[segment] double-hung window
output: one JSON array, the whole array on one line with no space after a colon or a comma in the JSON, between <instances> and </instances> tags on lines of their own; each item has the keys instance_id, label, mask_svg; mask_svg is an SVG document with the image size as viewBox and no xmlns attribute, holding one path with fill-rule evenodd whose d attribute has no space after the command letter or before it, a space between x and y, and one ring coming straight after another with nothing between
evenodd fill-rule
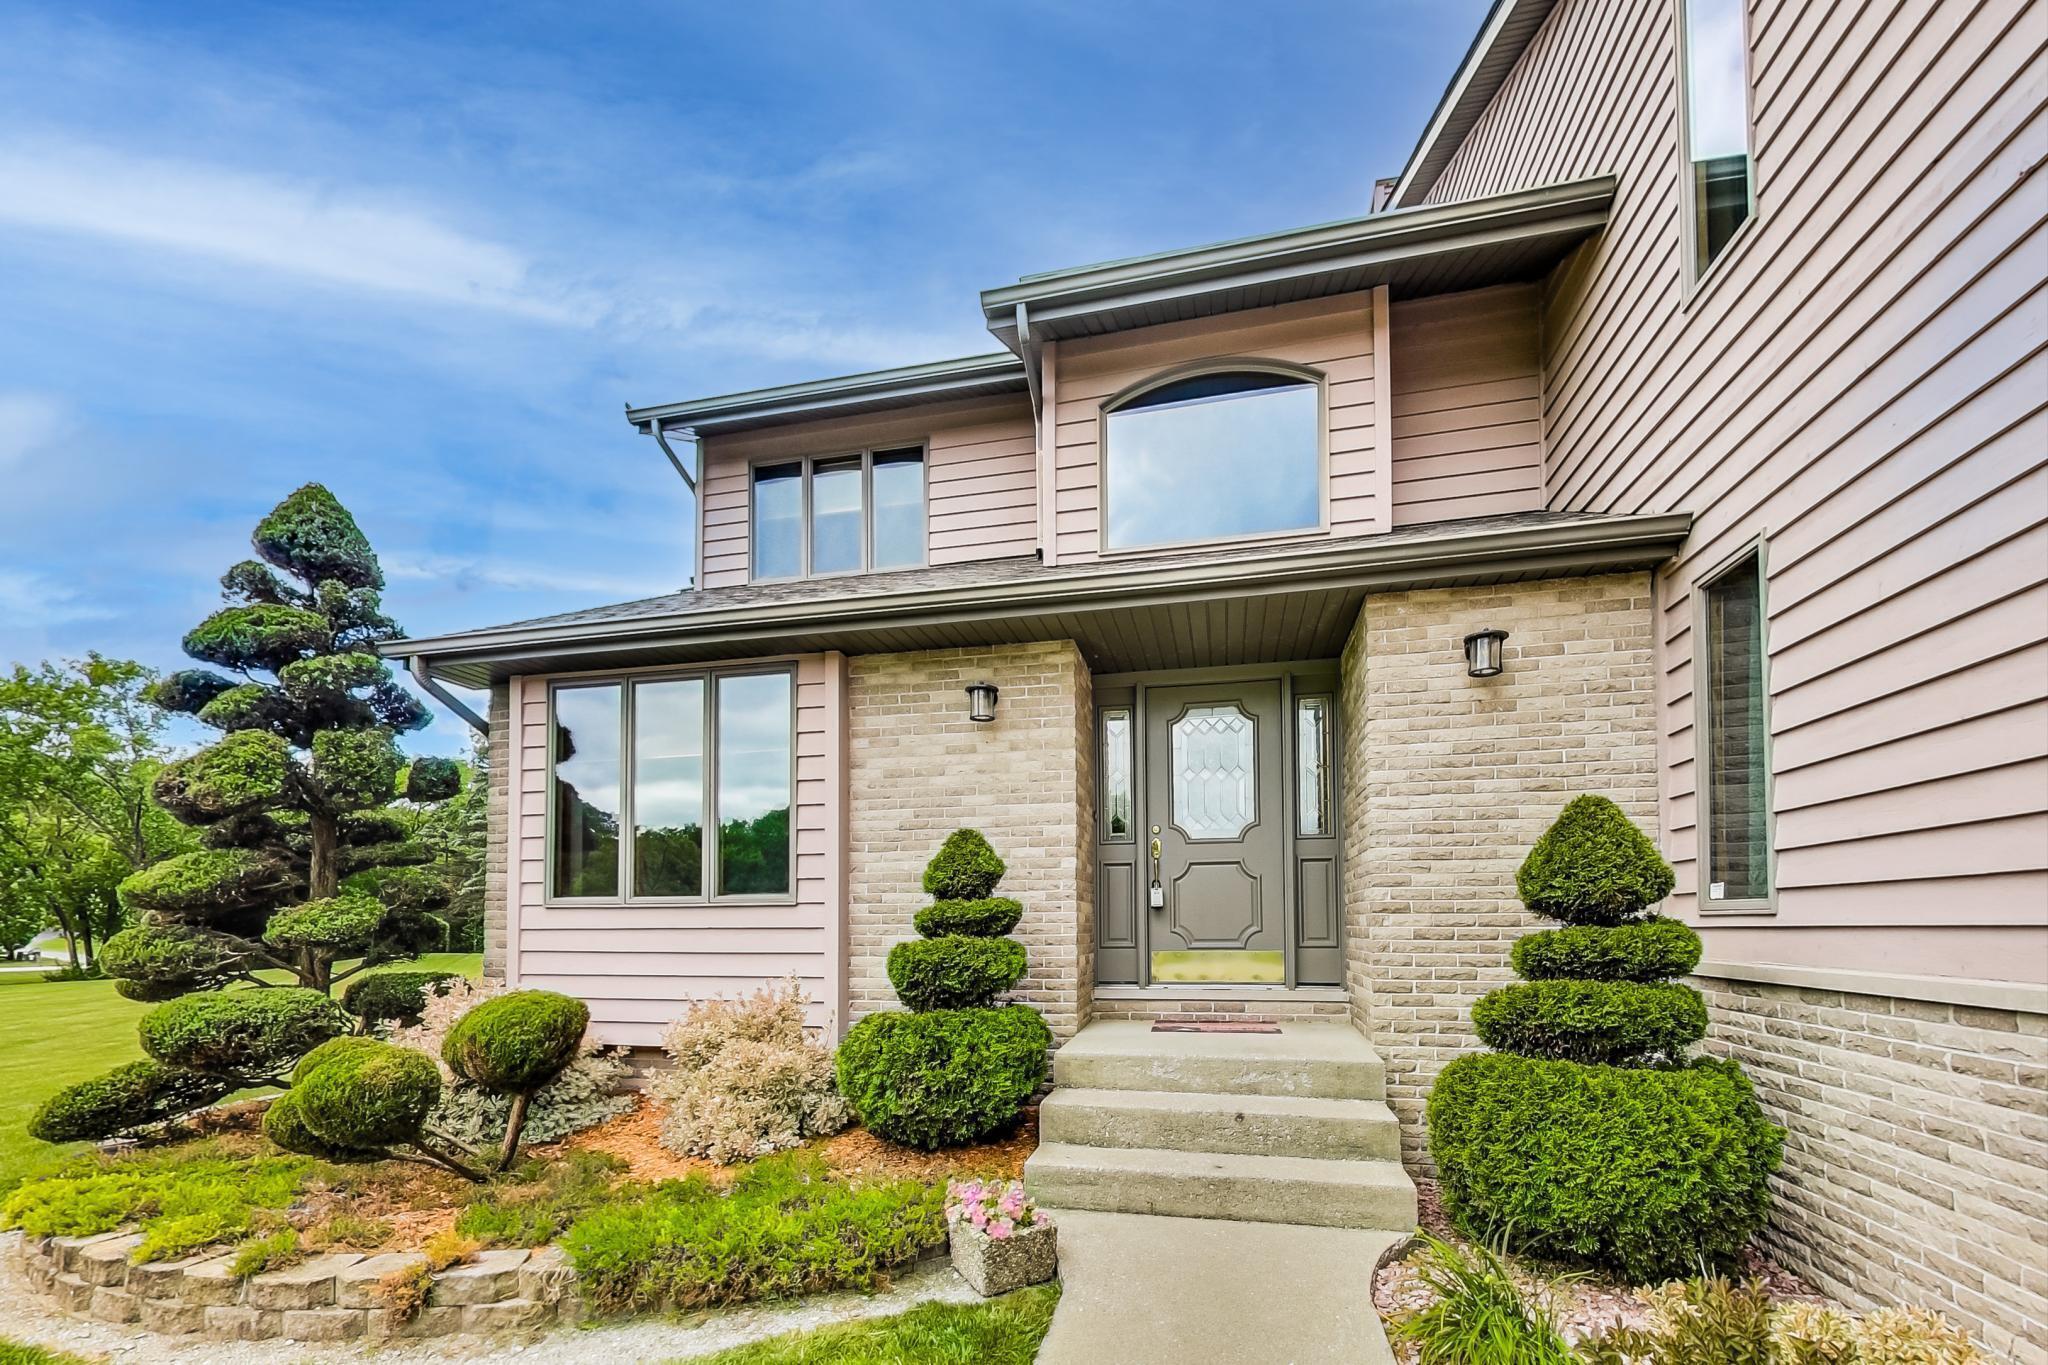
<instances>
[{"instance_id":1,"label":"double-hung window","mask_svg":"<svg viewBox=\"0 0 2048 1365\"><path fill-rule=\"evenodd\" d=\"M751 476L752 576L758 580L883 571L924 565L926 554L925 459L923 448L913 446L755 464Z\"/></svg>"},{"instance_id":2,"label":"double-hung window","mask_svg":"<svg viewBox=\"0 0 2048 1365\"><path fill-rule=\"evenodd\" d=\"M1771 818L1763 560L1760 548L1752 548L1707 579L1699 588L1694 668L1698 693L1698 786L1701 905L1706 910L1768 910L1772 902Z\"/></svg>"},{"instance_id":3,"label":"double-hung window","mask_svg":"<svg viewBox=\"0 0 2048 1365\"><path fill-rule=\"evenodd\" d=\"M550 692L549 896L554 900L616 902L789 897L792 887L791 811L793 787L794 680L787 668L558 683Z\"/></svg>"},{"instance_id":4,"label":"double-hung window","mask_svg":"<svg viewBox=\"0 0 2048 1365\"><path fill-rule=\"evenodd\" d=\"M1683 142L1685 147L1689 269L1694 280L1705 274L1755 210L1755 185L1751 151L1748 42L1744 0L1679 0L1681 23Z\"/></svg>"}]
</instances>

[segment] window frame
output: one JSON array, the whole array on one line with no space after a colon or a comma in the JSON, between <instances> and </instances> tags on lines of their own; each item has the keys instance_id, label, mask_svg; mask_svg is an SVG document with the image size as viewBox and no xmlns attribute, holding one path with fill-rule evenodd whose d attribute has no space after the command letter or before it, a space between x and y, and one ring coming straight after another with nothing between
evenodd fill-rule
<instances>
[{"instance_id":1,"label":"window frame","mask_svg":"<svg viewBox=\"0 0 2048 1365\"><path fill-rule=\"evenodd\" d=\"M1680 217L1680 244L1685 303L1689 305L1693 298L1718 271L1752 235L1759 216L1757 136L1755 117L1755 48L1748 2L1740 0L1743 53L1743 118L1747 161L1747 215L1714 259L1699 266L1697 191L1694 187L1690 106L1691 85L1686 13L1693 0L1673 0L1678 138Z\"/></svg>"},{"instance_id":2,"label":"window frame","mask_svg":"<svg viewBox=\"0 0 2048 1365\"><path fill-rule=\"evenodd\" d=\"M746 515L749 582L772 583L853 577L880 572L900 572L930 565L931 502L930 497L930 443L927 438L800 455L758 455L746 461ZM816 465L856 458L861 460L861 567L815 573L812 568L813 540L813 482ZM918 451L921 472L920 499L924 529L915 563L874 569L874 457ZM799 529L799 572L792 575L764 575L759 573L755 517L756 476L760 467L791 464L801 466Z\"/></svg>"},{"instance_id":3,"label":"window frame","mask_svg":"<svg viewBox=\"0 0 2048 1365\"><path fill-rule=\"evenodd\" d=\"M1138 778L1136 714L1134 704L1119 702L1097 707L1097 761L1102 765L1098 784L1101 809L1098 813L1098 841L1104 844L1136 844L1138 835L1136 814ZM1121 835L1111 829L1112 812L1109 808L1107 784L1110 771L1109 754L1110 747L1109 728L1112 716L1122 717L1125 727L1123 750L1126 766L1125 775L1129 788L1129 828Z\"/></svg>"},{"instance_id":4,"label":"window frame","mask_svg":"<svg viewBox=\"0 0 2048 1365\"><path fill-rule=\"evenodd\" d=\"M552 678L547 681L545 718L547 755L544 792L545 862L541 904L543 908L599 908L730 905L785 906L797 904L798 831L796 821L799 756L797 723L799 684L795 662L774 662L683 670L640 670ZM787 894L715 894L717 876L718 682L723 677L782 675L789 680L789 786L791 819ZM633 893L635 747L633 741L637 683L692 680L703 682L704 772L700 860L705 891L695 896L640 896ZM618 896L557 896L554 883L558 834L556 791L555 699L557 691L616 685L620 690L620 740L621 770Z\"/></svg>"},{"instance_id":5,"label":"window frame","mask_svg":"<svg viewBox=\"0 0 2048 1365\"><path fill-rule=\"evenodd\" d=\"M1768 539L1759 533L1700 575L1692 585L1691 654L1693 678L1695 849L1695 906L1702 916L1776 914L1778 909L1778 882L1773 734L1771 724L1768 564ZM1754 559L1756 571L1760 693L1763 713L1762 728L1766 894L1760 897L1712 898L1708 893L1713 880L1711 786L1708 751L1711 720L1712 665L1708 636L1708 593L1715 586Z\"/></svg>"},{"instance_id":6,"label":"window frame","mask_svg":"<svg viewBox=\"0 0 2048 1365\"><path fill-rule=\"evenodd\" d=\"M1098 555L1103 558L1151 554L1164 550L1233 544L1286 542L1328 536L1331 529L1329 387L1327 373L1306 366L1265 358L1233 356L1209 358L1157 371L1103 399L1097 413ZM1117 411L1160 388L1205 374L1257 373L1279 375L1313 385L1316 393L1316 489L1317 521L1313 526L1212 537L1194 537L1114 547L1110 542L1109 464L1111 455L1109 420Z\"/></svg>"}]
</instances>

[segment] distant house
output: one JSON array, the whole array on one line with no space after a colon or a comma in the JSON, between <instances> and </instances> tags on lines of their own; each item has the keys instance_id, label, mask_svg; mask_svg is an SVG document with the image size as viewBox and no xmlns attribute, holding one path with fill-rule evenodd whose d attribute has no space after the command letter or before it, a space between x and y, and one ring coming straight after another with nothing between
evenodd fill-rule
<instances>
[{"instance_id":1,"label":"distant house","mask_svg":"<svg viewBox=\"0 0 2048 1365\"><path fill-rule=\"evenodd\" d=\"M494 771L489 973L582 996L608 1039L650 1046L684 1001L797 972L832 1028L894 1003L882 960L919 905L918 871L949 829L977 826L1008 860L1033 967L1021 991L1067 1040L1090 1021L1208 1013L1350 1019L1383 1058L1410 1165L1425 1163L1420 1107L1438 1067L1473 1042L1467 1012L1526 925L1511 873L1568 796L1606 792L1656 837L1679 876L1668 910L1702 929L1715 1040L1747 1062L1791 1140L1774 1250L1832 1290L1943 1305L1999 1350L2045 1359L2043 1039L2048 1029L2048 261L2039 13L2020 1L1826 6L1775 0L1499 0L1380 211L1342 222L1022 278L980 296L996 353L630 411L676 455L699 488L697 587L671 596L396 645L427 676L490 691Z\"/></svg>"}]
</instances>

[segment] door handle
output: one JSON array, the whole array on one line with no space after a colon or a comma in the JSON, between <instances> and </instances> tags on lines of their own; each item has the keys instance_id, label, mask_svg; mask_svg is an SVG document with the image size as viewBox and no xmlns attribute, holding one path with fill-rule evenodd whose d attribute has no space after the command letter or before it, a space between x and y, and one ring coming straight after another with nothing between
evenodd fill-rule
<instances>
[{"instance_id":1,"label":"door handle","mask_svg":"<svg viewBox=\"0 0 2048 1365\"><path fill-rule=\"evenodd\" d=\"M1161 876L1162 842L1156 835L1150 840L1151 876L1149 891L1149 904L1152 909L1162 909L1164 905L1164 894Z\"/></svg>"}]
</instances>

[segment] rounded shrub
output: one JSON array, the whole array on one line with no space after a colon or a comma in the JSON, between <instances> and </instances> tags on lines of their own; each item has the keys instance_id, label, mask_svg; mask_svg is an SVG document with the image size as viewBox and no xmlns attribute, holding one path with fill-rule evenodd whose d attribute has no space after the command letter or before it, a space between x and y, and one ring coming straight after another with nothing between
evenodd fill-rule
<instances>
[{"instance_id":1,"label":"rounded shrub","mask_svg":"<svg viewBox=\"0 0 2048 1365\"><path fill-rule=\"evenodd\" d=\"M164 860L129 876L118 887L123 900L143 910L198 918L228 914L262 904L290 880L281 864L261 851L242 848L204 848Z\"/></svg>"},{"instance_id":2,"label":"rounded shrub","mask_svg":"<svg viewBox=\"0 0 2048 1365\"><path fill-rule=\"evenodd\" d=\"M283 796L291 779L292 767L287 741L273 734L245 727L190 756L167 765L157 776L152 791L159 805L186 824L203 824L275 803ZM209 710L243 691L238 687L209 704Z\"/></svg>"},{"instance_id":3,"label":"rounded shrub","mask_svg":"<svg viewBox=\"0 0 2048 1365\"><path fill-rule=\"evenodd\" d=\"M234 963L218 939L179 926L144 920L114 934L102 944L96 963L109 975L117 978L117 989L129 999L150 999L151 994L136 994L121 988L130 986L163 992L154 998L164 999L218 983L230 973Z\"/></svg>"},{"instance_id":4,"label":"rounded shrub","mask_svg":"<svg viewBox=\"0 0 2048 1365\"><path fill-rule=\"evenodd\" d=\"M53 1143L103 1139L216 1103L233 1087L222 1079L144 1059L126 1064L105 1074L68 1086L45 1101L31 1117L27 1130L33 1138Z\"/></svg>"},{"instance_id":5,"label":"rounded shrub","mask_svg":"<svg viewBox=\"0 0 2048 1365\"><path fill-rule=\"evenodd\" d=\"M439 802L455 795L461 790L462 778L460 766L452 758L424 756L413 760L406 775L405 794L408 799L421 802Z\"/></svg>"},{"instance_id":6,"label":"rounded shrub","mask_svg":"<svg viewBox=\"0 0 2048 1365\"><path fill-rule=\"evenodd\" d=\"M333 897L316 899L279 911L268 920L263 937L271 946L288 952L309 948L359 952L373 941L385 916L385 907L371 896L353 891Z\"/></svg>"},{"instance_id":7,"label":"rounded shrub","mask_svg":"<svg viewBox=\"0 0 2048 1365\"><path fill-rule=\"evenodd\" d=\"M1516 873L1517 893L1530 911L1573 925L1619 925L1671 893L1675 873L1646 835L1608 797L1583 795L1573 799L1533 847Z\"/></svg>"},{"instance_id":8,"label":"rounded shrub","mask_svg":"<svg viewBox=\"0 0 2048 1365\"><path fill-rule=\"evenodd\" d=\"M860 1020L839 1045L835 1063L839 1087L870 1130L889 1140L925 1149L975 1142L1009 1125L1045 1077L1051 1034L1043 1018L1027 1005L998 1008L950 1010L926 1013L880 1012Z\"/></svg>"},{"instance_id":9,"label":"rounded shrub","mask_svg":"<svg viewBox=\"0 0 2048 1365\"><path fill-rule=\"evenodd\" d=\"M961 829L950 835L926 867L922 882L925 892L940 900L976 900L988 897L1007 870L1006 865L977 830Z\"/></svg>"},{"instance_id":10,"label":"rounded shrub","mask_svg":"<svg viewBox=\"0 0 2048 1365\"><path fill-rule=\"evenodd\" d=\"M1614 981L1547 980L1512 984L1489 993L1473 1005L1472 1020L1480 1041L1497 1050L1568 1061L1611 1063L1672 1058L1705 1035L1708 1020L1703 998L1693 989L1679 984Z\"/></svg>"},{"instance_id":11,"label":"rounded shrub","mask_svg":"<svg viewBox=\"0 0 2048 1365\"><path fill-rule=\"evenodd\" d=\"M1430 1143L1448 1213L1466 1233L1482 1239L1506 1232L1517 1249L1538 1256L1615 1265L1635 1284L1696 1273L1701 1259L1718 1264L1731 1259L1762 1226L1769 1204L1766 1180L1782 1159L1782 1131L1766 1120L1743 1073L1732 1063L1698 1060L1683 1068L1615 1068L1500 1054L1476 1054L1454 1060L1439 1074L1427 1106Z\"/></svg>"},{"instance_id":12,"label":"rounded shrub","mask_svg":"<svg viewBox=\"0 0 2048 1365\"><path fill-rule=\"evenodd\" d=\"M1676 920L1659 916L1608 928L1580 927L1542 931L1519 938L1510 953L1513 970L1526 980L1577 979L1650 982L1686 975L1696 967L1703 951L1700 939L1692 929Z\"/></svg>"},{"instance_id":13,"label":"rounded shrub","mask_svg":"<svg viewBox=\"0 0 2048 1365\"><path fill-rule=\"evenodd\" d=\"M288 1077L292 1085L298 1085L321 1066L339 1057L357 1052L365 1052L384 1045L380 1040L358 1035L346 1035L330 1039L316 1047L299 1060Z\"/></svg>"},{"instance_id":14,"label":"rounded shrub","mask_svg":"<svg viewBox=\"0 0 2048 1365\"><path fill-rule=\"evenodd\" d=\"M389 971L358 976L347 983L340 997L341 1005L349 1013L369 1023L397 1022L409 1026L418 1022L424 1011L428 994L445 995L451 982L459 979L456 973L425 971Z\"/></svg>"},{"instance_id":15,"label":"rounded shrub","mask_svg":"<svg viewBox=\"0 0 2048 1365\"><path fill-rule=\"evenodd\" d=\"M997 937L1009 933L1021 919L1023 907L1020 901L1002 897L986 897L972 900L941 900L917 912L913 921L916 931L925 938L938 938L950 935Z\"/></svg>"},{"instance_id":16,"label":"rounded shrub","mask_svg":"<svg viewBox=\"0 0 2048 1365\"><path fill-rule=\"evenodd\" d=\"M355 1039L353 1046L335 1051L297 1082L290 1093L296 1097L297 1117L321 1141L343 1148L368 1149L414 1142L441 1093L441 1074L431 1059L422 1053L375 1040Z\"/></svg>"},{"instance_id":17,"label":"rounded shrub","mask_svg":"<svg viewBox=\"0 0 2048 1365\"><path fill-rule=\"evenodd\" d=\"M170 1001L145 1014L138 1025L142 1047L148 1055L168 1065L236 1079L280 1076L307 1052L328 1039L352 1031L352 1020L326 994L300 986L201 992Z\"/></svg>"},{"instance_id":18,"label":"rounded shrub","mask_svg":"<svg viewBox=\"0 0 2048 1365\"><path fill-rule=\"evenodd\" d=\"M589 1010L581 1001L554 992L530 990L495 997L472 1008L457 1021L444 1038L442 1058L458 1076L491 1091L502 1093L530 1091L546 1083L574 1059L589 1021Z\"/></svg>"},{"instance_id":19,"label":"rounded shrub","mask_svg":"<svg viewBox=\"0 0 2048 1365\"><path fill-rule=\"evenodd\" d=\"M298 1091L286 1091L275 1098L265 1112L262 1122L263 1133L272 1143L287 1152L331 1160L365 1156L370 1154L328 1142L306 1125L300 1105L301 1099Z\"/></svg>"},{"instance_id":20,"label":"rounded shrub","mask_svg":"<svg viewBox=\"0 0 2048 1365\"><path fill-rule=\"evenodd\" d=\"M905 941L894 945L887 957L887 974L903 1004L916 1011L980 1007L988 1004L1022 978L1027 968L1025 945L1008 938L953 936Z\"/></svg>"}]
</instances>

